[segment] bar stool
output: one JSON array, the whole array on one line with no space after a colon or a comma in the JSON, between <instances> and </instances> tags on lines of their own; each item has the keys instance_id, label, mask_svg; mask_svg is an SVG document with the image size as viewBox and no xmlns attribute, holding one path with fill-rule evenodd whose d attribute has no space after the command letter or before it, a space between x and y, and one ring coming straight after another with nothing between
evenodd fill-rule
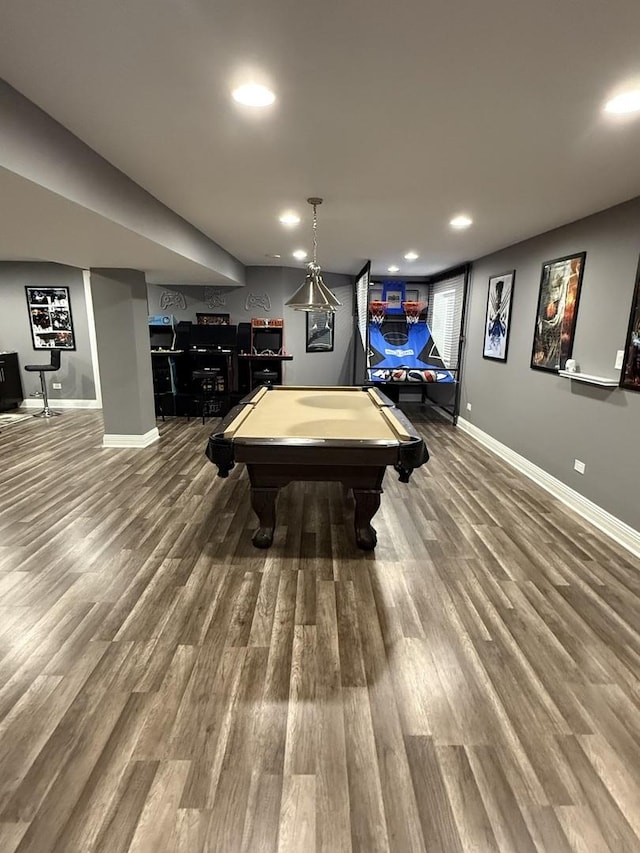
<instances>
[{"instance_id":1,"label":"bar stool","mask_svg":"<svg viewBox=\"0 0 640 853\"><path fill-rule=\"evenodd\" d=\"M34 413L33 417L50 417L60 415L60 412L52 411L49 407L45 373L59 370L61 353L60 349L51 349L50 364L33 364L24 366L25 371L32 372L39 372L44 406L41 411Z\"/></svg>"}]
</instances>

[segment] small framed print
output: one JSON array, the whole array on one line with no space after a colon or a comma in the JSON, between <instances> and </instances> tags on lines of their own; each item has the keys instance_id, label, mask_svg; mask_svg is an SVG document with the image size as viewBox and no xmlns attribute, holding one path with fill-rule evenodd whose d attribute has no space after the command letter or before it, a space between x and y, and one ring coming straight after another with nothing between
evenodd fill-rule
<instances>
[{"instance_id":1,"label":"small framed print","mask_svg":"<svg viewBox=\"0 0 640 853\"><path fill-rule=\"evenodd\" d=\"M334 345L334 312L311 311L306 313L306 352L312 353L333 351Z\"/></svg>"},{"instance_id":2,"label":"small framed print","mask_svg":"<svg viewBox=\"0 0 640 853\"><path fill-rule=\"evenodd\" d=\"M69 288L64 286L56 287L35 287L27 286L25 289L33 346L35 350L55 349L76 350L69 292Z\"/></svg>"},{"instance_id":3,"label":"small framed print","mask_svg":"<svg viewBox=\"0 0 640 853\"><path fill-rule=\"evenodd\" d=\"M515 269L505 273L494 276L489 279L484 331L483 357L492 360L506 362L507 358L512 299L515 276Z\"/></svg>"}]
</instances>

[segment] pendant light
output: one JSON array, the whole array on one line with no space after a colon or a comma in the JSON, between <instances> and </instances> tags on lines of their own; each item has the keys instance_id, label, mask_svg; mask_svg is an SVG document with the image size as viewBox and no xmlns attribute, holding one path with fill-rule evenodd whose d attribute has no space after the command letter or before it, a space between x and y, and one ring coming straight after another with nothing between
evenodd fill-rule
<instances>
[{"instance_id":1,"label":"pendant light","mask_svg":"<svg viewBox=\"0 0 640 853\"><path fill-rule=\"evenodd\" d=\"M303 283L285 305L299 311L323 311L329 313L333 312L341 304L332 292L323 282L320 267L317 262L317 206L322 203L323 198L311 197L306 200L313 208L313 259L307 266L308 271Z\"/></svg>"}]
</instances>

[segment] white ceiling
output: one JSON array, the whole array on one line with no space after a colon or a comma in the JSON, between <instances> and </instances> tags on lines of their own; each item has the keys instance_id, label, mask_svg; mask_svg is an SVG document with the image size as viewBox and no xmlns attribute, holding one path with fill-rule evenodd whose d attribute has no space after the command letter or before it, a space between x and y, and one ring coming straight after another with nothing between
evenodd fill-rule
<instances>
[{"instance_id":1,"label":"white ceiling","mask_svg":"<svg viewBox=\"0 0 640 853\"><path fill-rule=\"evenodd\" d=\"M604 100L622 84L640 81L640 1L632 0L398 0L394 3L332 0L312 4L298 0L147 0L99 3L76 0L3 0L0 34L0 76L160 200L246 264L303 265L290 258L292 249L311 246L311 210L304 200L314 194L326 199L318 212L318 259L324 270L354 274L368 257L379 274L396 262L402 274L426 274L474 258L640 194L640 119L610 121L600 113ZM0 258L41 257L76 263L67 232L48 205L38 205L4 176L0 183L4 206L22 205L28 226L13 249L7 236L0 243ZM271 84L279 97L273 108L256 113L232 103L229 90L250 75ZM137 256L126 235L105 227L104 245L92 245L86 260ZM147 258L141 245L139 267L154 269L156 276L181 275L166 258ZM286 231L276 219L283 208L296 208L304 220L296 231ZM461 211L473 216L475 224L468 232L452 232L447 221ZM410 248L421 255L412 265L401 257ZM265 257L280 252L280 262Z\"/></svg>"}]
</instances>

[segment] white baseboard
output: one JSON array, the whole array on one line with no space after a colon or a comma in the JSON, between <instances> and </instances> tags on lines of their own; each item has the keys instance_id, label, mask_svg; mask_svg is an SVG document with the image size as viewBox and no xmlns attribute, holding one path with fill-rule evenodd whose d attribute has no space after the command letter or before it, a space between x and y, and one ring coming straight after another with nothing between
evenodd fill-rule
<instances>
[{"instance_id":1,"label":"white baseboard","mask_svg":"<svg viewBox=\"0 0 640 853\"><path fill-rule=\"evenodd\" d=\"M113 434L104 434L102 446L105 448L144 448L149 446L160 439L159 432L157 427L155 427L144 434L139 435Z\"/></svg>"},{"instance_id":2,"label":"white baseboard","mask_svg":"<svg viewBox=\"0 0 640 853\"><path fill-rule=\"evenodd\" d=\"M49 397L49 405L51 409L101 409L102 407L98 400L61 399L57 399ZM21 407L31 409L43 409L43 397L30 397L23 400Z\"/></svg>"},{"instance_id":3,"label":"white baseboard","mask_svg":"<svg viewBox=\"0 0 640 853\"><path fill-rule=\"evenodd\" d=\"M551 475L460 416L457 423L458 427L496 455L539 485L572 509L590 523L635 555L640 558L640 531L636 530Z\"/></svg>"}]
</instances>

